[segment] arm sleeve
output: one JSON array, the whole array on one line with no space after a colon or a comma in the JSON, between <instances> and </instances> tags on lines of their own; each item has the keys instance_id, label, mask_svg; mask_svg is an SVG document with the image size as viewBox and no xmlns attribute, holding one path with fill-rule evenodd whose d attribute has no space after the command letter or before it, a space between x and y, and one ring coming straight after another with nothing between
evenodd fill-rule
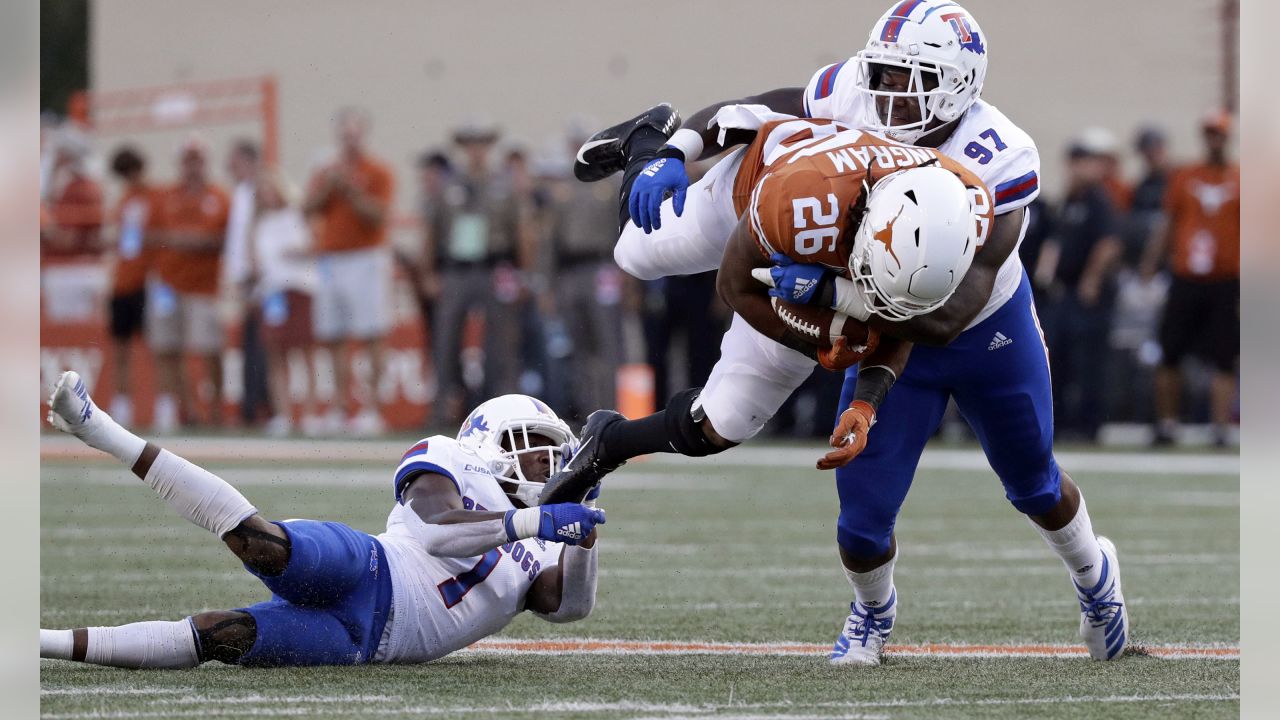
<instances>
[{"instance_id":1,"label":"arm sleeve","mask_svg":"<svg viewBox=\"0 0 1280 720\"><path fill-rule=\"evenodd\" d=\"M450 446L451 440L442 436L432 438L423 439L413 445L403 456L394 476L393 490L397 503L403 503L402 492L404 482L415 475L424 472L440 474L450 479L458 490L460 496L464 494L453 468L454 464Z\"/></svg>"},{"instance_id":2,"label":"arm sleeve","mask_svg":"<svg viewBox=\"0 0 1280 720\"><path fill-rule=\"evenodd\" d=\"M533 613L544 620L555 623L564 623L585 619L594 607L597 585L598 543L590 548L585 548L578 546L565 546L561 560L561 601L557 609L551 613Z\"/></svg>"},{"instance_id":3,"label":"arm sleeve","mask_svg":"<svg viewBox=\"0 0 1280 720\"><path fill-rule=\"evenodd\" d=\"M1000 215L1028 205L1037 197L1040 191L1039 175L1040 167L1038 152L1034 147L1023 147L1010 150L1009 154L1002 154L998 167L985 174L984 178L994 200L994 215Z\"/></svg>"},{"instance_id":4,"label":"arm sleeve","mask_svg":"<svg viewBox=\"0 0 1280 720\"><path fill-rule=\"evenodd\" d=\"M429 554L438 557L467 558L481 555L510 541L504 522L500 519L444 524L434 524L423 522L415 513L407 524L411 532Z\"/></svg>"}]
</instances>

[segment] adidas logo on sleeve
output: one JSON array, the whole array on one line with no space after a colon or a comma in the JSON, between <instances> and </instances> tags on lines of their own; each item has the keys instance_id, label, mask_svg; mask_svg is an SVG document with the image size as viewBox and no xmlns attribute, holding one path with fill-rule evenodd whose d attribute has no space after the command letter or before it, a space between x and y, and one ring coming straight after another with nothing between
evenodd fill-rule
<instances>
[{"instance_id":1,"label":"adidas logo on sleeve","mask_svg":"<svg viewBox=\"0 0 1280 720\"><path fill-rule=\"evenodd\" d=\"M988 348L989 351L997 350L1010 344L1014 341L997 330Z\"/></svg>"}]
</instances>

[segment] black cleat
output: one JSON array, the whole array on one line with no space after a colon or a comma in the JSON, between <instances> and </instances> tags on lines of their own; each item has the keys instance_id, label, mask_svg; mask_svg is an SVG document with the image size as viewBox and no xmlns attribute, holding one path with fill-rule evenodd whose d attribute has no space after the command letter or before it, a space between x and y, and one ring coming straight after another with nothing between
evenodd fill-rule
<instances>
[{"instance_id":1,"label":"black cleat","mask_svg":"<svg viewBox=\"0 0 1280 720\"><path fill-rule=\"evenodd\" d=\"M647 110L635 117L599 132L589 138L579 149L574 162L574 177L583 182L596 182L625 169L628 158L626 143L635 130L647 126L661 133L668 138L678 129L682 120L677 110L668 103L662 103Z\"/></svg>"},{"instance_id":2,"label":"black cleat","mask_svg":"<svg viewBox=\"0 0 1280 720\"><path fill-rule=\"evenodd\" d=\"M614 410L597 410L589 415L583 427L578 449L562 469L547 479L538 503L544 505L569 502L580 503L601 479L621 466L625 461L610 464L602 461L601 456L602 445L600 437L605 428L626 418Z\"/></svg>"}]
</instances>

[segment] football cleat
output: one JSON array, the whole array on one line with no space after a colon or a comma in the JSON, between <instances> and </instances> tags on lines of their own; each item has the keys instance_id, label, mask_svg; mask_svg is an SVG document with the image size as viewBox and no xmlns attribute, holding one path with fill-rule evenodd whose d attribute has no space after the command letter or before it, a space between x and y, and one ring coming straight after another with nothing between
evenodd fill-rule
<instances>
[{"instance_id":1,"label":"football cleat","mask_svg":"<svg viewBox=\"0 0 1280 720\"><path fill-rule=\"evenodd\" d=\"M612 410L598 410L589 415L582 429L578 445L572 455L560 470L548 478L539 498L539 505L563 503L581 503L592 490L600 483L601 479L626 462L607 463L602 458L601 434L606 427L626 419L622 414Z\"/></svg>"},{"instance_id":2,"label":"football cleat","mask_svg":"<svg viewBox=\"0 0 1280 720\"><path fill-rule=\"evenodd\" d=\"M1103 556L1101 578L1094 587L1086 589L1073 582L1081 610L1080 634L1092 658L1096 660L1111 660L1120 656L1128 642L1129 620L1122 593L1117 553L1113 542L1099 535L1098 540Z\"/></svg>"},{"instance_id":3,"label":"football cleat","mask_svg":"<svg viewBox=\"0 0 1280 720\"><path fill-rule=\"evenodd\" d=\"M581 145L575 157L574 168L575 177L582 182L596 182L625 169L628 160L627 141L636 130L646 126L656 130L668 138L677 130L682 120L677 110L668 103L662 103L647 110L635 117L596 133Z\"/></svg>"},{"instance_id":4,"label":"football cleat","mask_svg":"<svg viewBox=\"0 0 1280 720\"><path fill-rule=\"evenodd\" d=\"M102 412L93 402L81 377L75 371L66 371L59 378L49 399L49 410L46 420L57 429L81 437L105 417Z\"/></svg>"},{"instance_id":5,"label":"football cleat","mask_svg":"<svg viewBox=\"0 0 1280 720\"><path fill-rule=\"evenodd\" d=\"M880 608L871 608L854 601L850 606L851 611L829 657L830 665L851 665L876 666L880 664L884 649L892 631L896 616L896 589L884 607Z\"/></svg>"}]
</instances>

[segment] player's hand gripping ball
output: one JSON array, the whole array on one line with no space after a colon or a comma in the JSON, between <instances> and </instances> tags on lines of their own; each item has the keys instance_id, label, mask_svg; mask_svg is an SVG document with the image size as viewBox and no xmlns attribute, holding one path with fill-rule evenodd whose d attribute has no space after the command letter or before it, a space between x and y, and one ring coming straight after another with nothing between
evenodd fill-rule
<instances>
[{"instance_id":1,"label":"player's hand gripping ball","mask_svg":"<svg viewBox=\"0 0 1280 720\"><path fill-rule=\"evenodd\" d=\"M879 331L854 318L827 307L795 304L773 296L771 302L775 313L796 335L815 346L819 362L826 369L836 371L845 369L855 364L875 349L879 339Z\"/></svg>"}]
</instances>

